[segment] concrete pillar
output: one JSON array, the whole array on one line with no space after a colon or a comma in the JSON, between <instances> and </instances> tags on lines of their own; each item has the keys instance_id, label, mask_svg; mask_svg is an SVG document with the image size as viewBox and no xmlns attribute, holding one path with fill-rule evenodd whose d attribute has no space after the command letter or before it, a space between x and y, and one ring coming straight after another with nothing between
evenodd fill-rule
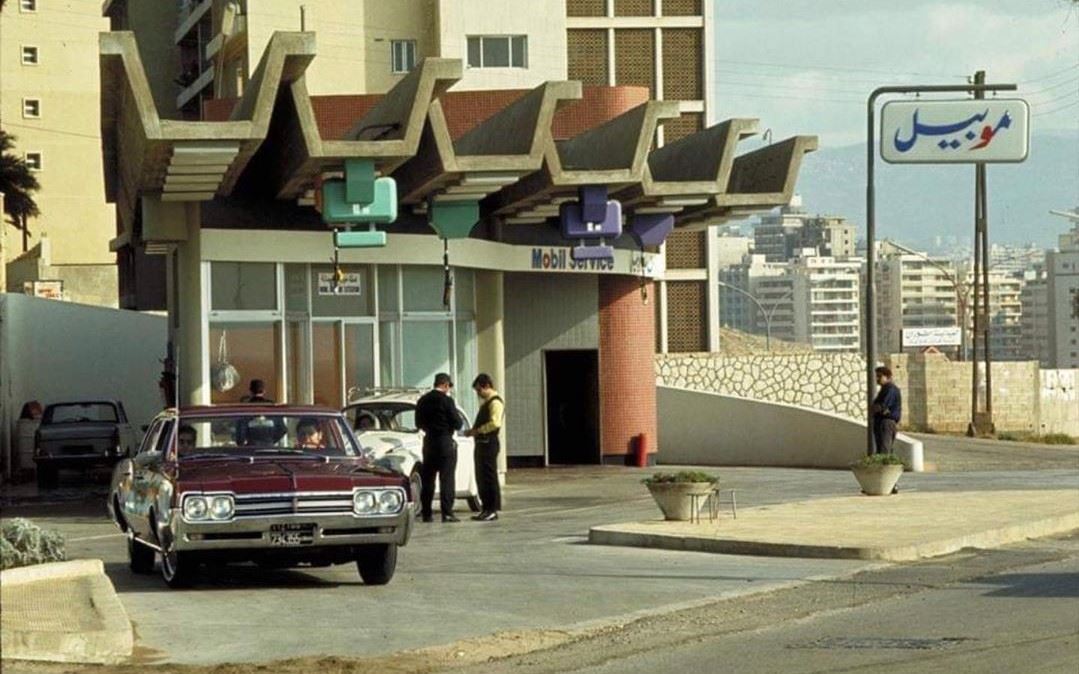
<instances>
[{"instance_id":1,"label":"concrete pillar","mask_svg":"<svg viewBox=\"0 0 1079 674\"><path fill-rule=\"evenodd\" d=\"M209 372L210 352L209 348L207 275L202 262L201 249L200 204L188 202L162 202L157 198L143 197L142 202L143 239L149 242L175 245L175 258L171 256L167 268L167 299L169 311L169 334L174 344L178 377L177 387L180 405L210 404Z\"/></svg>"},{"instance_id":2,"label":"concrete pillar","mask_svg":"<svg viewBox=\"0 0 1079 674\"><path fill-rule=\"evenodd\" d=\"M475 274L476 302L477 369L488 374L494 379L497 390L505 391L504 300L504 274L500 271L477 270ZM505 482L507 449L505 428L500 433L502 451L499 456L499 466L500 482ZM458 382L462 388L468 386L472 382Z\"/></svg>"},{"instance_id":3,"label":"concrete pillar","mask_svg":"<svg viewBox=\"0 0 1079 674\"><path fill-rule=\"evenodd\" d=\"M632 276L603 275L599 277L599 339L600 444L604 463L625 464L633 448L636 436L643 433L648 437L650 454L657 451L657 411L654 338L655 328L654 306L645 303L640 293L640 279Z\"/></svg>"},{"instance_id":4,"label":"concrete pillar","mask_svg":"<svg viewBox=\"0 0 1079 674\"><path fill-rule=\"evenodd\" d=\"M706 228L705 233L706 292L707 311L706 309L708 350L714 353L720 351L720 297L718 281L719 263L719 248L717 238L717 227L713 225Z\"/></svg>"}]
</instances>

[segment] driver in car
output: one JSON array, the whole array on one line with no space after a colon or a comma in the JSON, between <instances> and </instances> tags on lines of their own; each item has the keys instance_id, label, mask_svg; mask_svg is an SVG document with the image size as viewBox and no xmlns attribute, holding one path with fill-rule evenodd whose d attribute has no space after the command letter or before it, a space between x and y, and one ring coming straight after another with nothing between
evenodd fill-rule
<instances>
[{"instance_id":1,"label":"driver in car","mask_svg":"<svg viewBox=\"0 0 1079 674\"><path fill-rule=\"evenodd\" d=\"M305 450L324 450L325 446L319 423L316 419L306 418L299 421L296 428L296 439L298 448Z\"/></svg>"},{"instance_id":2,"label":"driver in car","mask_svg":"<svg viewBox=\"0 0 1079 674\"><path fill-rule=\"evenodd\" d=\"M196 438L197 434L195 428L190 425L184 424L179 427L177 435L177 443L178 451L182 453L187 452L196 448Z\"/></svg>"}]
</instances>

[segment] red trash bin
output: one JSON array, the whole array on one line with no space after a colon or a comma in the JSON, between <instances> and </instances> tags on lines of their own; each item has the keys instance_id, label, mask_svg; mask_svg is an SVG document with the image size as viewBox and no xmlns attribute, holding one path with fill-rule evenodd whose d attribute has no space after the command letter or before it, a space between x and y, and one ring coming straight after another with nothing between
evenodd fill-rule
<instances>
[{"instance_id":1,"label":"red trash bin","mask_svg":"<svg viewBox=\"0 0 1079 674\"><path fill-rule=\"evenodd\" d=\"M635 464L638 467L647 467L648 463L647 453L648 447L647 436L644 432L636 436L635 450L634 454Z\"/></svg>"}]
</instances>

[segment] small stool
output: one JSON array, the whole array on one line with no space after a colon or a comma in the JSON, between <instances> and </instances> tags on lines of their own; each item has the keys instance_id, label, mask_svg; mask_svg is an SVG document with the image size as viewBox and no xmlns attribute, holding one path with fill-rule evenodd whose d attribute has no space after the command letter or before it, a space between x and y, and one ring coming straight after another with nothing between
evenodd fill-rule
<instances>
[{"instance_id":1,"label":"small stool","mask_svg":"<svg viewBox=\"0 0 1079 674\"><path fill-rule=\"evenodd\" d=\"M737 520L736 490L732 489L726 490L721 490L717 487L706 493L702 494L690 494L691 517L690 522L702 523L700 512L702 506L707 506L708 513L710 522L714 522L718 518L721 502L720 495L721 491L729 491L733 518Z\"/></svg>"}]
</instances>

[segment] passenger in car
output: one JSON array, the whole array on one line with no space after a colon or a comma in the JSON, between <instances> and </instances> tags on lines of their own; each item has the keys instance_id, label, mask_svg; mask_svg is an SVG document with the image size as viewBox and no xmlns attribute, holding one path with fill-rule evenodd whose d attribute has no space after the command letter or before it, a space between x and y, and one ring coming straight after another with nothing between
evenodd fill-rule
<instances>
[{"instance_id":1,"label":"passenger in car","mask_svg":"<svg viewBox=\"0 0 1079 674\"><path fill-rule=\"evenodd\" d=\"M196 443L197 433L194 427L185 423L179 427L177 435L177 443L178 451L182 453L192 450L196 448Z\"/></svg>"},{"instance_id":2,"label":"passenger in car","mask_svg":"<svg viewBox=\"0 0 1079 674\"><path fill-rule=\"evenodd\" d=\"M321 450L325 449L325 445L323 441L323 437L318 420L311 418L306 418L301 420L297 423L296 432L296 437L298 448L308 450Z\"/></svg>"}]
</instances>

